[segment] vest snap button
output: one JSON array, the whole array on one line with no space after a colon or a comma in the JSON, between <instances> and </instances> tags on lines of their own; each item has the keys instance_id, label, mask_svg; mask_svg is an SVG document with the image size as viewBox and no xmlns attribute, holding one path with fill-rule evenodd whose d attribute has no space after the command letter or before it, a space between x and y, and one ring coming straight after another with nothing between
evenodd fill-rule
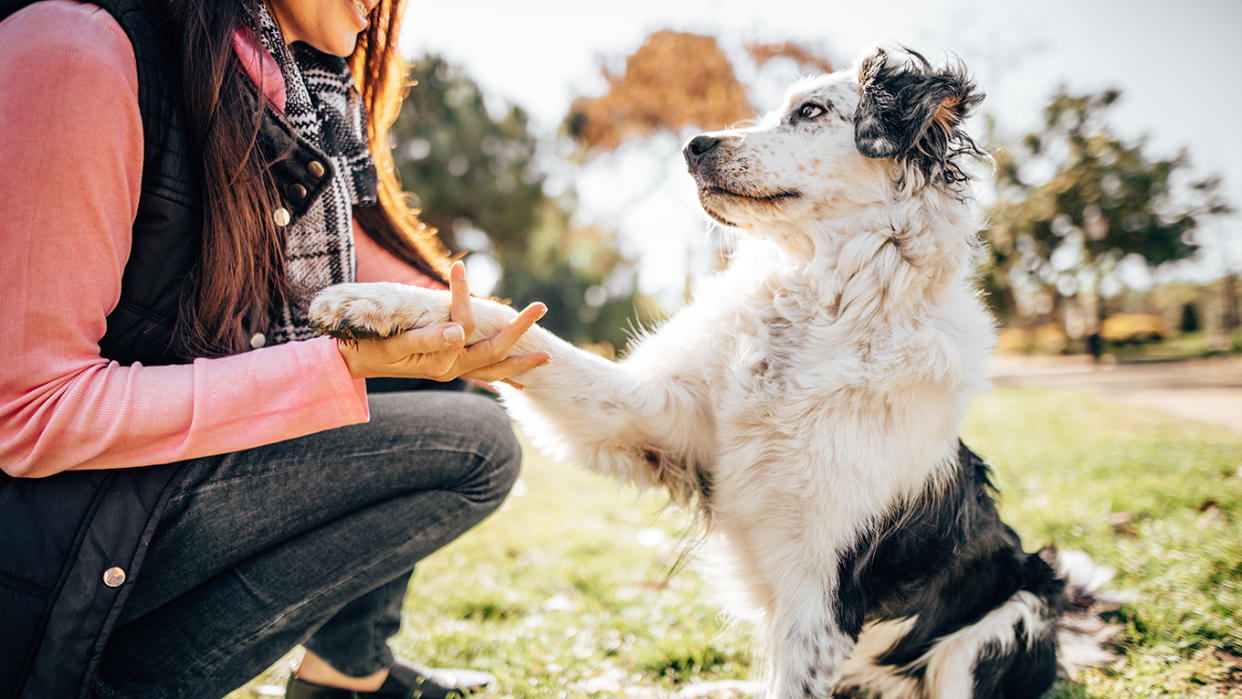
<instances>
[{"instance_id":1,"label":"vest snap button","mask_svg":"<svg viewBox=\"0 0 1242 699\"><path fill-rule=\"evenodd\" d=\"M103 581L105 585L111 588L116 588L121 586L126 580L126 573L122 568L114 566L107 569L103 574Z\"/></svg>"},{"instance_id":2,"label":"vest snap button","mask_svg":"<svg viewBox=\"0 0 1242 699\"><path fill-rule=\"evenodd\" d=\"M291 214L285 207L279 207L273 213L273 219L277 226L285 227L291 222Z\"/></svg>"},{"instance_id":3,"label":"vest snap button","mask_svg":"<svg viewBox=\"0 0 1242 699\"><path fill-rule=\"evenodd\" d=\"M304 199L308 194L306 187L298 183L294 183L289 186L288 191L291 197L297 200Z\"/></svg>"},{"instance_id":4,"label":"vest snap button","mask_svg":"<svg viewBox=\"0 0 1242 699\"><path fill-rule=\"evenodd\" d=\"M326 171L324 166L320 161L314 160L307 163L307 169L312 176L316 178L322 178Z\"/></svg>"},{"instance_id":5,"label":"vest snap button","mask_svg":"<svg viewBox=\"0 0 1242 699\"><path fill-rule=\"evenodd\" d=\"M263 347L266 343L266 336L261 332L256 332L250 339L250 343L251 348L256 349Z\"/></svg>"}]
</instances>

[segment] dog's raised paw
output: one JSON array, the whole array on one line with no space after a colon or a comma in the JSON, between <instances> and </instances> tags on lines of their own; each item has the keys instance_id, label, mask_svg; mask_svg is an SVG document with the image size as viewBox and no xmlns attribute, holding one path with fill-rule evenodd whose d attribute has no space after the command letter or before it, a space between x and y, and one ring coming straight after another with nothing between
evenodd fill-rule
<instances>
[{"instance_id":1,"label":"dog's raised paw","mask_svg":"<svg viewBox=\"0 0 1242 699\"><path fill-rule=\"evenodd\" d=\"M440 313L423 296L434 292L396 283L348 283L327 287L317 294L309 307L308 318L311 326L337 339L352 340L386 338L404 331L447 320L447 305Z\"/></svg>"}]
</instances>

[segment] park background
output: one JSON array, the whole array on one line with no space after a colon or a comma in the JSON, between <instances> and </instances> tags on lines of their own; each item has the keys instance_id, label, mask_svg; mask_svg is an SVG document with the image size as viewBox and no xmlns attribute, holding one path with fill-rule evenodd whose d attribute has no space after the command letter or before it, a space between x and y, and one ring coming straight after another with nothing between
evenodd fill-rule
<instances>
[{"instance_id":1,"label":"park background","mask_svg":"<svg viewBox=\"0 0 1242 699\"><path fill-rule=\"evenodd\" d=\"M1031 550L1046 543L1083 550L1118 573L1111 586L1130 599L1111 619L1122 627L1117 664L1058 684L1056 697L1242 696L1242 332L1239 328L1242 263L1242 171L1240 2L842 3L777 0L761 3L640 0L600 6L564 1L434 3L413 1L401 42L416 82L393 132L395 157L404 184L450 249L464 253L473 288L521 303L547 302L546 327L604 354L620 353L633 330L675 312L727 258L733 233L712 226L698 210L679 146L693 134L744 122L777 105L784 88L799 75L846 68L871 44L906 44L937 62L961 59L988 95L970 130L995 156L977 171L987 251L979 279L1001 327L995 390L977 401L964 428L965 439L997 466L1002 512ZM500 676L499 696L662 696L691 691L697 682L752 677L758 669L748 629L728 622L695 564L679 565L691 537L684 514L667 508L659 494L640 494L528 450L524 476L502 512L420 567L410 591L398 650L428 663L485 667ZM277 696L288 658L235 695ZM1084 354L1098 337L1099 361Z\"/></svg>"}]
</instances>

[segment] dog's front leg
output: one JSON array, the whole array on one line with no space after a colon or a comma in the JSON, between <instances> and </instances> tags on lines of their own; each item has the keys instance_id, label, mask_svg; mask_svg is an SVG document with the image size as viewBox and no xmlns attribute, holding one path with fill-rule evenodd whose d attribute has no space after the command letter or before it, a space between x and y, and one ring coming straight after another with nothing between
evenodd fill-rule
<instances>
[{"instance_id":1,"label":"dog's front leg","mask_svg":"<svg viewBox=\"0 0 1242 699\"><path fill-rule=\"evenodd\" d=\"M680 373L673 366L653 367L634 361L615 363L577 349L539 329L519 343L519 349L551 351L552 360L515 378L526 387L520 391L500 386L507 408L541 449L560 459L581 463L593 470L644 486L655 485L666 487L673 498L685 505L696 500L705 505L711 488L709 458L714 429L711 413L703 408L706 389L690 370Z\"/></svg>"},{"instance_id":2,"label":"dog's front leg","mask_svg":"<svg viewBox=\"0 0 1242 699\"><path fill-rule=\"evenodd\" d=\"M650 351L645 356L662 355L666 360L614 363L577 348L537 326L525 333L513 351L516 355L546 351L553 357L548 364L514 377L526 390L503 390L507 404L527 433L542 447L560 457L578 461L595 470L642 485L665 485L674 497L687 502L705 495L710 485L705 472L712 427L710 411L705 410L705 383L696 372L702 365L686 359L684 350ZM406 330L448 320L450 293L388 283L339 284L321 291L310 306L310 320L334 336L348 338L384 337ZM471 303L476 326L471 342L494 335L517 314L510 307L476 297Z\"/></svg>"}]
</instances>

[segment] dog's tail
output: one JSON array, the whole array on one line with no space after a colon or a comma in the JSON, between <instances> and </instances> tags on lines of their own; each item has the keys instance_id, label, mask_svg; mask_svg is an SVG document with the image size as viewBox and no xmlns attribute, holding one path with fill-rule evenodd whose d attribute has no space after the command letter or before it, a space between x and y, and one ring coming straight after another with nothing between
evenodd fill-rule
<instances>
[{"instance_id":1,"label":"dog's tail","mask_svg":"<svg viewBox=\"0 0 1242 699\"><path fill-rule=\"evenodd\" d=\"M1039 551L1039 557L1051 566L1064 586L1059 606L1058 633L1058 663L1061 674L1073 679L1085 668L1111 665L1118 658L1115 648L1123 626L1108 622L1103 616L1118 609L1125 600L1124 596L1103 589L1113 577L1113 572L1096 564L1082 551L1058 551L1055 546L1047 546Z\"/></svg>"}]
</instances>

